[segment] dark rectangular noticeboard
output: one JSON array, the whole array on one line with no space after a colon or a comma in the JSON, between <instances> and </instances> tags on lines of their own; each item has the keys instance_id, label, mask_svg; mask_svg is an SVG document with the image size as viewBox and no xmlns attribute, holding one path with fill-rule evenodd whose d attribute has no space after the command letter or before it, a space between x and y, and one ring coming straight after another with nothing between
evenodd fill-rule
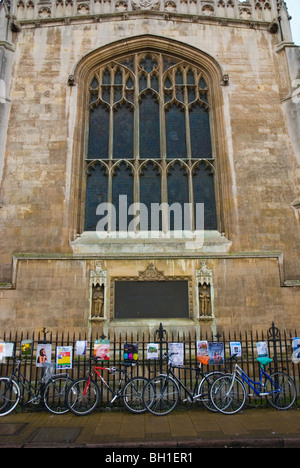
<instances>
[{"instance_id":1,"label":"dark rectangular noticeboard","mask_svg":"<svg viewBox=\"0 0 300 468\"><path fill-rule=\"evenodd\" d=\"M124 319L177 318L189 318L188 281L175 280L173 281L115 281L115 319Z\"/></svg>"}]
</instances>

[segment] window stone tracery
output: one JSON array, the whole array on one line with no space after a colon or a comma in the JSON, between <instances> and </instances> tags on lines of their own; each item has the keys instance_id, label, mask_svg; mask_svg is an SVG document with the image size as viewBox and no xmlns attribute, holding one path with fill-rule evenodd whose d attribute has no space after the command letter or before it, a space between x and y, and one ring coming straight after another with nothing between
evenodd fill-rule
<instances>
[{"instance_id":1,"label":"window stone tracery","mask_svg":"<svg viewBox=\"0 0 300 468\"><path fill-rule=\"evenodd\" d=\"M108 221L105 229L109 231L122 230L118 222L120 211L118 200L119 195L126 195L128 204L140 203L148 207L152 204L167 204L178 203L183 208L185 203L193 205L194 200L208 205L204 215L211 217L204 220L204 229L217 230L217 220L215 211L214 176L214 157L212 147L210 129L210 92L205 75L201 69L183 60L155 52L148 51L134 54L117 61L112 61L94 70L89 86L89 126L88 147L86 161L86 194L85 231L95 231L97 226L96 206L103 202L112 203L116 209L116 223ZM162 217L156 227L162 231L177 230L171 221ZM195 229L195 214L192 209L188 225L191 230ZM200 161L205 167L204 171L199 170ZM144 229L141 225L136 229Z\"/></svg>"}]
</instances>

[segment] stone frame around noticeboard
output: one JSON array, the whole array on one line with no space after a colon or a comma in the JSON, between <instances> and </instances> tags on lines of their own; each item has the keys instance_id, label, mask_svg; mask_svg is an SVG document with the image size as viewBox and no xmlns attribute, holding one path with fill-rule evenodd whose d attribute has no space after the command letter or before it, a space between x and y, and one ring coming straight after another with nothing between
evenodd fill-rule
<instances>
[{"instance_id":1,"label":"stone frame around noticeboard","mask_svg":"<svg viewBox=\"0 0 300 468\"><path fill-rule=\"evenodd\" d=\"M188 281L188 317L184 317L179 320L193 320L197 317L194 316L193 285L192 276L165 276L164 273L156 269L156 267L151 263L146 270L137 274L139 275L133 276L115 276L110 278L109 284L110 290L109 305L109 309L108 314L111 321L118 321L120 320L115 318L115 283L118 281L142 281L151 281L155 282L174 281ZM139 319L133 319L127 318L133 321ZM153 320L148 318L144 320Z\"/></svg>"}]
</instances>

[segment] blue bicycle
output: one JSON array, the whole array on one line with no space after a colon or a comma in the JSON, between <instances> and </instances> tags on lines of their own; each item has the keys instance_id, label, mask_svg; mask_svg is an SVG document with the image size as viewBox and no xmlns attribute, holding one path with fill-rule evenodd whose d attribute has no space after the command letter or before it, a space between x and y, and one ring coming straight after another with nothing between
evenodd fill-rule
<instances>
[{"instance_id":1,"label":"blue bicycle","mask_svg":"<svg viewBox=\"0 0 300 468\"><path fill-rule=\"evenodd\" d=\"M256 358L260 365L260 376L259 381L255 381L250 378L236 362L232 373L220 377L213 382L211 387L210 394L211 401L214 407L220 412L224 414L234 414L242 410L245 404L247 396L250 396L247 391L245 383L253 390L254 394L260 397L265 396L268 402L275 408L279 410L286 410L292 407L297 398L297 394L295 382L290 376L283 372L276 372L269 375L263 368L273 360L264 356L264 358ZM236 359L236 354L229 359Z\"/></svg>"}]
</instances>

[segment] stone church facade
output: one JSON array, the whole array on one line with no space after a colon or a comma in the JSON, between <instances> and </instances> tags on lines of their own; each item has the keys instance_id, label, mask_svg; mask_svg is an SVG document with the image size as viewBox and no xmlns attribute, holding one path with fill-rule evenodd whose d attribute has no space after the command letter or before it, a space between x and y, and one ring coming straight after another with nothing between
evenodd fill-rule
<instances>
[{"instance_id":1,"label":"stone church facade","mask_svg":"<svg viewBox=\"0 0 300 468\"><path fill-rule=\"evenodd\" d=\"M279 0L1 0L0 8L0 330L39 330L42 326L55 331L119 332L156 329L160 323L173 331L235 331L268 329L274 321L278 327L293 330L299 328L300 298L300 49L293 43L286 4Z\"/></svg>"}]
</instances>

